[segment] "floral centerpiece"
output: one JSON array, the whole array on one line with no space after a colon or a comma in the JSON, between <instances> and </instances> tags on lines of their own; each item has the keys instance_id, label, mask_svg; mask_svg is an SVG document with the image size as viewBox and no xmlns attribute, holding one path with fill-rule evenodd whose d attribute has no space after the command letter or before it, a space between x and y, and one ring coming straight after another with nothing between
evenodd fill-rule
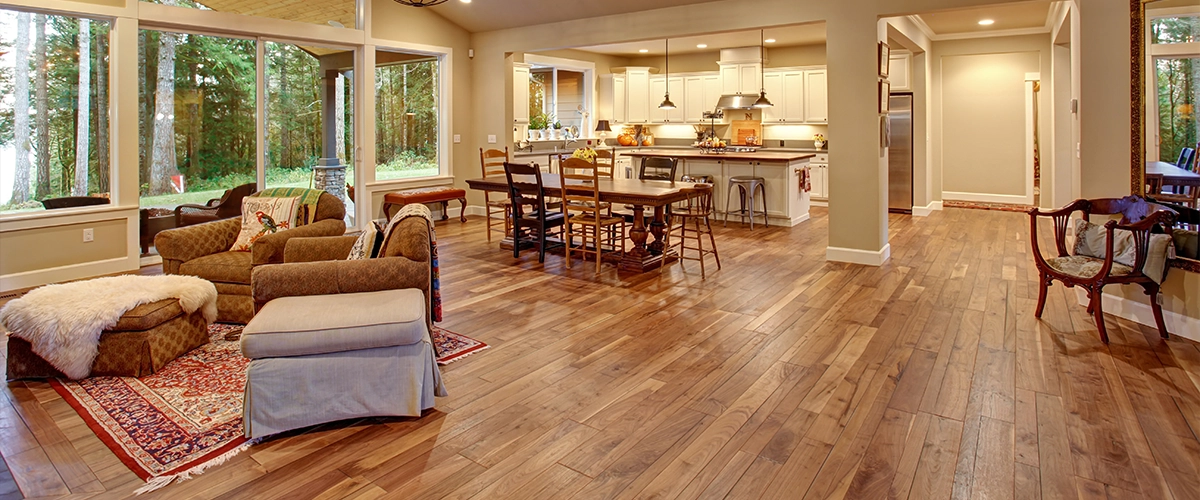
<instances>
[{"instance_id":1,"label":"floral centerpiece","mask_svg":"<svg viewBox=\"0 0 1200 500\"><path fill-rule=\"evenodd\" d=\"M575 150L572 154L572 158L577 158L585 160L589 162L593 162L597 156L597 152L591 147L590 146L586 147L582 147Z\"/></svg>"},{"instance_id":2,"label":"floral centerpiece","mask_svg":"<svg viewBox=\"0 0 1200 500\"><path fill-rule=\"evenodd\" d=\"M814 144L814 148L815 147L819 149L824 147L827 142L825 136L822 134L818 133L813 136L812 140L813 140Z\"/></svg>"}]
</instances>

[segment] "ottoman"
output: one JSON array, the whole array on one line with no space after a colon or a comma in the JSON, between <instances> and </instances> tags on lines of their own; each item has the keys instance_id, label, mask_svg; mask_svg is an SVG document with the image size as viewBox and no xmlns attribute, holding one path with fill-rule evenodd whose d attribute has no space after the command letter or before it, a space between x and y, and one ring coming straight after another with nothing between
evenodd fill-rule
<instances>
[{"instance_id":1,"label":"ottoman","mask_svg":"<svg viewBox=\"0 0 1200 500\"><path fill-rule=\"evenodd\" d=\"M124 376L139 377L154 373L179 356L209 341L206 322L200 310L186 315L176 299L167 299L140 305L126 312L112 328L102 332L99 343L99 353L92 366L91 376ZM7 379L65 377L62 373L32 351L30 342L8 335Z\"/></svg>"}]
</instances>

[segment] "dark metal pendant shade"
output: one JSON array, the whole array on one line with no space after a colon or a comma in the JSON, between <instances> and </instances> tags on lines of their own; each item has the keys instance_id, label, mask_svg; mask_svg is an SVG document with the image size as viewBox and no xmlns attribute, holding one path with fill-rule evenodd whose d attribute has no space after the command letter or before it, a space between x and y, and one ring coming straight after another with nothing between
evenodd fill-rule
<instances>
[{"instance_id":1,"label":"dark metal pendant shade","mask_svg":"<svg viewBox=\"0 0 1200 500\"><path fill-rule=\"evenodd\" d=\"M664 95L664 100L659 106L660 109L675 109L676 105L670 100L669 93Z\"/></svg>"},{"instance_id":2,"label":"dark metal pendant shade","mask_svg":"<svg viewBox=\"0 0 1200 500\"><path fill-rule=\"evenodd\" d=\"M437 5L444 3L449 0L393 0L397 3L404 5L415 7L427 7Z\"/></svg>"},{"instance_id":3,"label":"dark metal pendant shade","mask_svg":"<svg viewBox=\"0 0 1200 500\"><path fill-rule=\"evenodd\" d=\"M773 105L767 98L765 94L765 90L762 90L758 98L752 105L752 107L757 108L764 108L773 107Z\"/></svg>"}]
</instances>

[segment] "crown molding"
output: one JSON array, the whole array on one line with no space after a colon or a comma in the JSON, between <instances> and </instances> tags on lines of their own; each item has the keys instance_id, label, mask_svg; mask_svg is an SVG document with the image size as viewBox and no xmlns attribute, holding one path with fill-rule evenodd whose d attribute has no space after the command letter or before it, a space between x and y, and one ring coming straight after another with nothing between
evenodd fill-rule
<instances>
[{"instance_id":1,"label":"crown molding","mask_svg":"<svg viewBox=\"0 0 1200 500\"><path fill-rule=\"evenodd\" d=\"M999 30L980 32L941 34L936 33L924 21L919 15L910 15L906 17L924 34L932 41L964 40L968 39L1019 36L1051 33L1054 19L1053 14L1055 9L1050 9L1046 22L1042 27Z\"/></svg>"}]
</instances>

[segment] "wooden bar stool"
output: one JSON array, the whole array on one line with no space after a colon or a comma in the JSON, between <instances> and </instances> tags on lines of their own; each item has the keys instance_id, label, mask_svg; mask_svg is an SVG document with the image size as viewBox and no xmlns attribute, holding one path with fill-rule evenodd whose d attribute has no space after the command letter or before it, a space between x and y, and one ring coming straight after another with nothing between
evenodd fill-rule
<instances>
[{"instance_id":1,"label":"wooden bar stool","mask_svg":"<svg viewBox=\"0 0 1200 500\"><path fill-rule=\"evenodd\" d=\"M670 216L673 222L677 217L682 222L677 226L668 223L669 229L667 237L669 252L674 252L683 268L683 260L697 260L700 264L702 279L706 278L704 257L710 254L714 257L719 271L721 266L709 218L712 214L712 184L698 184L695 191L690 193L685 205L673 207ZM676 244L671 244L672 233L677 232L678 241ZM709 249L704 248L704 234L709 242ZM696 246L688 246L689 240L694 241ZM694 256L686 255L689 250L695 252Z\"/></svg>"}]
</instances>

